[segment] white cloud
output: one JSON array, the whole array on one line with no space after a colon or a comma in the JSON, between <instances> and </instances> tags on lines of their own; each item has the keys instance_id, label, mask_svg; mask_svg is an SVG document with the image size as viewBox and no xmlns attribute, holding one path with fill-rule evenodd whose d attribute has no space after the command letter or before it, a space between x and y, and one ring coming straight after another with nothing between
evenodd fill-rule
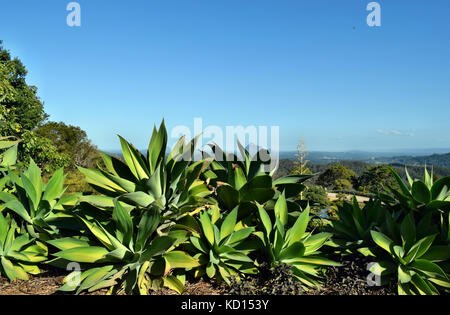
<instances>
[{"instance_id":1,"label":"white cloud","mask_svg":"<svg viewBox=\"0 0 450 315\"><path fill-rule=\"evenodd\" d=\"M378 129L377 132L377 134L388 136L404 136L411 137L415 136L415 135L414 131L403 131L391 129L390 130L384 129Z\"/></svg>"}]
</instances>

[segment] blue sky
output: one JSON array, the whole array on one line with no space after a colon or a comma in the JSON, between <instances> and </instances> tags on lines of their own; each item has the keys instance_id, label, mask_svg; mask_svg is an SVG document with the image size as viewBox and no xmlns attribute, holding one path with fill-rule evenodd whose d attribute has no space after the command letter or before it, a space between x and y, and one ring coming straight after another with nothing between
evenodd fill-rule
<instances>
[{"instance_id":1,"label":"blue sky","mask_svg":"<svg viewBox=\"0 0 450 315\"><path fill-rule=\"evenodd\" d=\"M29 70L29 83L36 85L50 119L81 126L101 149L108 150L119 148L116 134L121 134L141 148L146 148L153 124L165 118L169 129L177 125L193 126L194 117L202 117L204 125L251 125L280 126L281 150L294 150L299 139L303 136L311 150L385 150L409 148L450 148L450 40L448 16L450 5L448 0L381 1L382 27L370 28L366 23L368 0L310 0L131 0L127 1L81 0L82 27L72 29L66 25L66 0L3 0L0 9L0 38L13 55L20 57Z\"/></svg>"}]
</instances>

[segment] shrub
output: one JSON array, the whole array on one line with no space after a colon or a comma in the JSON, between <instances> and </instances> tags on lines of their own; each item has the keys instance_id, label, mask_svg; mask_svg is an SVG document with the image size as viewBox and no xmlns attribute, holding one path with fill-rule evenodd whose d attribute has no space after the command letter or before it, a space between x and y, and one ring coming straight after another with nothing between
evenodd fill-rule
<instances>
[{"instance_id":1,"label":"shrub","mask_svg":"<svg viewBox=\"0 0 450 315\"><path fill-rule=\"evenodd\" d=\"M17 279L22 280L28 280L28 274L39 274L40 270L36 264L47 260L47 247L43 244L36 241L26 233L17 233L18 227L15 221L8 215L5 217L0 211L0 275L5 275L11 282Z\"/></svg>"},{"instance_id":2,"label":"shrub","mask_svg":"<svg viewBox=\"0 0 450 315\"><path fill-rule=\"evenodd\" d=\"M147 294L150 288L159 288L164 285L181 293L183 289L183 282L174 276L169 274L172 269L183 268L192 268L198 266L198 261L183 252L173 250L180 240L184 240L184 235L166 233L162 236L157 232L161 225L161 218L160 209L156 206L143 210L135 210L132 214L123 208L121 204L116 202L113 212L112 221L107 224L102 224L94 218L89 220L82 212L78 214L78 218L82 221L91 234L90 239L86 240L75 238L63 238L48 242L60 250L54 255L63 261L77 262L85 265L85 272L75 271L65 278L65 285L59 290L66 291L74 291L78 294L85 290L91 292L108 287L110 292L116 294L123 291L128 294L136 293Z\"/></svg>"},{"instance_id":3,"label":"shrub","mask_svg":"<svg viewBox=\"0 0 450 315\"><path fill-rule=\"evenodd\" d=\"M303 211L291 228L288 228L288 210L286 201L283 194L278 200L275 208L273 220L263 207L258 204L259 216L262 227L255 234L262 240L264 256L262 260L269 262L271 266L275 266L279 264L286 264L290 266L294 276L297 279L306 287L319 287L320 272L323 266L338 266L339 264L327 259L319 250L331 237L331 233L318 233L306 232L310 219L309 215L310 211L309 207Z\"/></svg>"},{"instance_id":4,"label":"shrub","mask_svg":"<svg viewBox=\"0 0 450 315\"><path fill-rule=\"evenodd\" d=\"M191 216L190 221L193 223L187 223L193 232L186 247L187 251L200 261L200 266L195 269L195 278L206 276L209 278L214 278L220 282L224 281L230 285L230 278L233 277L240 279L243 274L253 274L257 272L253 260L248 256L253 249L249 245L248 238L255 231L254 227L246 227L237 221L238 211L237 207L225 217L221 218L217 207L215 213L209 213L202 210L197 223Z\"/></svg>"},{"instance_id":5,"label":"shrub","mask_svg":"<svg viewBox=\"0 0 450 315\"><path fill-rule=\"evenodd\" d=\"M211 192L203 181L199 180L199 176L207 166L209 161L192 162L196 139L187 144L184 137L179 140L170 154L166 158L167 140L167 132L163 121L158 131L154 129L149 145L146 156L141 153L131 144L124 139L120 137L124 162L114 156L100 153L106 169L93 170L79 167L80 171L85 175L88 183L98 192L105 196L90 196L83 199L96 207L113 209L113 200L117 198L133 207L147 208L152 205L158 206L165 218L175 220L181 215L195 209Z\"/></svg>"}]
</instances>

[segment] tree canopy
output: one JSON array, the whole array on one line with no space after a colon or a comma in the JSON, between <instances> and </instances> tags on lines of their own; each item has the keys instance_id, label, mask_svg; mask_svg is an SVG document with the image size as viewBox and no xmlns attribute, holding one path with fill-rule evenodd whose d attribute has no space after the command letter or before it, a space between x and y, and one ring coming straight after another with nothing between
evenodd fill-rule
<instances>
[{"instance_id":1,"label":"tree canopy","mask_svg":"<svg viewBox=\"0 0 450 315\"><path fill-rule=\"evenodd\" d=\"M44 110L44 105L37 93L37 87L28 85L26 81L27 71L22 62L17 58L12 58L10 52L3 48L3 44L0 39L0 136L13 136L21 140L18 153L19 165L27 165L30 161L30 157L45 172L51 172L61 167L68 167L74 169L76 165L91 167L97 155L97 148L91 144L85 131L78 127L68 126L63 123L47 122L48 116Z\"/></svg>"},{"instance_id":2,"label":"tree canopy","mask_svg":"<svg viewBox=\"0 0 450 315\"><path fill-rule=\"evenodd\" d=\"M347 167L342 165L334 165L328 169L319 176L317 180L317 184L324 187L337 190L346 189L353 189L353 183L357 177L356 173Z\"/></svg>"}]
</instances>

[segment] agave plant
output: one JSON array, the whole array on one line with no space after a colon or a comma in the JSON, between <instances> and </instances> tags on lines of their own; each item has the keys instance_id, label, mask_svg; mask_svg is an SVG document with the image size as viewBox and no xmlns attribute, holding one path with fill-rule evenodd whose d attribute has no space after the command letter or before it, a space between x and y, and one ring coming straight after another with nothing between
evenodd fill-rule
<instances>
[{"instance_id":1,"label":"agave plant","mask_svg":"<svg viewBox=\"0 0 450 315\"><path fill-rule=\"evenodd\" d=\"M263 206L258 205L259 217L263 227L261 231L254 233L262 240L264 251L264 259L271 263L272 267L282 263L290 266L294 275L306 288L319 286L320 275L321 269L325 266L339 266L341 265L326 258L319 250L331 238L332 234L323 232L315 234L306 231L310 220L310 210L309 206L303 211L291 228L287 229L288 219L288 207L283 193L278 200L276 204L274 213L275 217L273 221L268 213Z\"/></svg>"},{"instance_id":2,"label":"agave plant","mask_svg":"<svg viewBox=\"0 0 450 315\"><path fill-rule=\"evenodd\" d=\"M31 159L29 168L20 175L8 173L14 189L9 192L0 192L0 209L5 209L12 212L19 220L21 226L33 237L44 241L60 233L56 221L68 215L62 212L65 206L70 206L75 204L77 198L74 196L63 196L65 191L64 184L64 177L63 169L57 170L47 183L42 180L41 171L37 165Z\"/></svg>"},{"instance_id":3,"label":"agave plant","mask_svg":"<svg viewBox=\"0 0 450 315\"><path fill-rule=\"evenodd\" d=\"M18 228L16 222L8 215L5 217L0 211L0 275L5 275L11 282L17 279L22 280L28 280L28 274L39 274L40 270L36 263L47 261L47 248L44 244L37 242L26 233L20 234L17 233Z\"/></svg>"},{"instance_id":4,"label":"agave plant","mask_svg":"<svg viewBox=\"0 0 450 315\"><path fill-rule=\"evenodd\" d=\"M186 247L187 251L199 260L200 266L195 269L195 277L198 278L206 275L209 278L214 278L219 281L224 281L229 284L232 276L238 278L245 274L253 274L257 272L253 260L248 256L253 248L247 246L248 238L254 231L254 227L244 227L242 223L238 223L238 209L236 208L232 211L222 220L217 207L210 211L201 211L198 222L192 217L184 217L180 222L180 227L185 227L193 233Z\"/></svg>"},{"instance_id":5,"label":"agave plant","mask_svg":"<svg viewBox=\"0 0 450 315\"><path fill-rule=\"evenodd\" d=\"M398 283L398 293L402 295L406 294L411 295L419 294L422 295L435 295L439 294L439 289L443 291L450 289L450 283L448 261L450 258L450 245L435 245L436 234L429 235L419 239L417 236L417 230L413 215L409 214L401 223L399 228L401 235L401 240L397 241L383 233L374 230L370 232L373 240L382 251L382 253L377 252L373 255L377 262L370 269L372 273L382 277L382 282L393 281Z\"/></svg>"},{"instance_id":6,"label":"agave plant","mask_svg":"<svg viewBox=\"0 0 450 315\"><path fill-rule=\"evenodd\" d=\"M97 241L96 243L78 238L64 238L47 242L60 250L54 254L58 258L51 263L61 265L71 262L79 263L85 267L85 271L75 271L65 278L65 285L59 290L66 291L74 291L78 294L84 291L92 292L101 289L108 288L110 293L116 294L124 291L128 294L138 293L147 295L149 288L158 288L163 285L182 293L183 287L183 280L169 274L173 268L192 268L198 266L198 261L184 252L173 250L178 243L185 240L184 235L179 233L170 233L166 235L158 235L157 229L161 223L160 209L156 206L143 210L138 210L136 215L131 214L117 201L113 210L112 222L107 225L103 225L94 219L89 220L81 214L76 214Z\"/></svg>"},{"instance_id":7,"label":"agave plant","mask_svg":"<svg viewBox=\"0 0 450 315\"><path fill-rule=\"evenodd\" d=\"M17 152L18 144L21 140L13 140L16 138L8 137L0 137L0 150L6 150L0 154L0 191L4 191L5 187L9 180L9 175L8 177L7 171L14 169L14 165L16 164L17 160Z\"/></svg>"},{"instance_id":8,"label":"agave plant","mask_svg":"<svg viewBox=\"0 0 450 315\"><path fill-rule=\"evenodd\" d=\"M113 198L118 198L132 206L147 208L151 205L157 205L165 217L171 218L176 217L197 207L199 202L211 193L205 183L199 180L199 176L208 165L208 161L193 162L193 156L196 142L194 138L189 144L182 138L176 143L170 154L166 158L167 140L167 132L163 121L158 131L154 129L148 148L146 156L141 153L131 144L121 137L120 139L124 161L105 153L101 153L105 168L96 170L85 169L80 167L79 169L86 177L89 184L96 190L105 196L86 196L82 199L96 206L104 208L113 208Z\"/></svg>"},{"instance_id":9,"label":"agave plant","mask_svg":"<svg viewBox=\"0 0 450 315\"><path fill-rule=\"evenodd\" d=\"M390 169L399 186L399 190L389 187L388 188L393 195L379 194L380 199L386 204L390 206L395 211L402 211L407 213L410 211L414 211L416 215L422 216L431 213L438 213L444 211L448 212L450 209L450 177L446 177L434 182L433 176L433 172L429 173L425 167L423 179L421 180L413 180L406 169L408 184L403 181L394 169Z\"/></svg>"},{"instance_id":10,"label":"agave plant","mask_svg":"<svg viewBox=\"0 0 450 315\"><path fill-rule=\"evenodd\" d=\"M370 231L386 223L386 217L387 213L385 208L381 204L381 200L371 200L366 203L362 209L355 196L352 205L345 201L342 205L338 205L337 215L337 219L331 219L329 223L328 229L333 235L333 242L338 245L340 249L350 253L356 250L362 250L365 248L374 246Z\"/></svg>"},{"instance_id":11,"label":"agave plant","mask_svg":"<svg viewBox=\"0 0 450 315\"><path fill-rule=\"evenodd\" d=\"M238 218L241 219L253 214L257 213L256 203L264 204L272 200L276 200L283 190L290 206L294 211L300 211L299 205L294 202L294 198L302 191L306 188L302 183L314 175L292 175L273 180L273 171L267 170L270 160L270 156L268 150L260 150L256 155L252 157L249 152L238 142L238 146L242 157L241 159L233 154L225 154L219 146L215 145L211 146L215 159L210 165L210 169L204 173L207 182L216 188L216 195L221 209L229 212L238 207L239 211Z\"/></svg>"}]
</instances>

